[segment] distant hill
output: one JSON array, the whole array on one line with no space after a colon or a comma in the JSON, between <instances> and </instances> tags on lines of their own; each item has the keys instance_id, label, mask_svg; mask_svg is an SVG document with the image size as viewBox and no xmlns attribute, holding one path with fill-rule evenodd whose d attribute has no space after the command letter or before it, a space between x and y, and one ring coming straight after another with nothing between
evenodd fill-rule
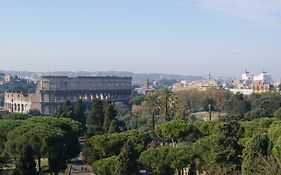
<instances>
[{"instance_id":1,"label":"distant hill","mask_svg":"<svg viewBox=\"0 0 281 175\"><path fill-rule=\"evenodd\" d=\"M102 71L94 72L80 71L76 72L66 71L46 72L38 72L18 71L1 71L0 69L0 73L5 73L3 74L13 76L17 75L20 77L35 80L37 80L41 78L41 76L45 75L62 76L76 77L77 76L125 76L132 77L133 79L133 83L134 85L139 84L143 84L143 83L145 79L149 79L150 81L154 80L158 81L166 79L167 80L178 80L176 81L183 80L199 80L204 78L200 76L184 75L169 74L151 73L146 74L142 73L124 72L114 71Z\"/></svg>"}]
</instances>

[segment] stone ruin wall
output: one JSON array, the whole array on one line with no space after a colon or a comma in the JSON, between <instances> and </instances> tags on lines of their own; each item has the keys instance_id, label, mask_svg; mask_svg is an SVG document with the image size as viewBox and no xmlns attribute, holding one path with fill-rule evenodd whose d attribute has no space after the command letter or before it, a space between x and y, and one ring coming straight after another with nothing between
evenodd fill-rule
<instances>
[{"instance_id":1,"label":"stone ruin wall","mask_svg":"<svg viewBox=\"0 0 281 175\"><path fill-rule=\"evenodd\" d=\"M26 94L9 92L5 92L4 97L4 108L9 110L10 113L28 113L31 108L32 103L31 98L32 100L32 94Z\"/></svg>"},{"instance_id":2,"label":"stone ruin wall","mask_svg":"<svg viewBox=\"0 0 281 175\"><path fill-rule=\"evenodd\" d=\"M38 109L41 113L46 115L55 114L58 107L67 100L69 100L73 103L81 99L83 102L90 103L95 99L118 101L125 101L130 99L132 95L132 77L79 77L71 78L63 76L43 76L41 80L36 83L37 87L35 93L31 94L25 95L21 93L5 93L5 107L11 112L28 113L30 109Z\"/></svg>"}]
</instances>

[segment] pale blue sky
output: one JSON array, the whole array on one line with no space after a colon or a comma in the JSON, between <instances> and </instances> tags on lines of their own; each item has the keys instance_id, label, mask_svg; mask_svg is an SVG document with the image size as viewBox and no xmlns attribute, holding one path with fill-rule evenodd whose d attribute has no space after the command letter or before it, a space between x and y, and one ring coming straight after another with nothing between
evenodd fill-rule
<instances>
[{"instance_id":1,"label":"pale blue sky","mask_svg":"<svg viewBox=\"0 0 281 175\"><path fill-rule=\"evenodd\" d=\"M154 72L184 74L203 75L209 72L218 75L224 75L237 76L246 69L254 73L259 73L264 69L274 75L281 76L281 0L0 0L0 69L9 70L54 71L76 71L80 70L93 71L111 70L141 72L145 73Z\"/></svg>"}]
</instances>

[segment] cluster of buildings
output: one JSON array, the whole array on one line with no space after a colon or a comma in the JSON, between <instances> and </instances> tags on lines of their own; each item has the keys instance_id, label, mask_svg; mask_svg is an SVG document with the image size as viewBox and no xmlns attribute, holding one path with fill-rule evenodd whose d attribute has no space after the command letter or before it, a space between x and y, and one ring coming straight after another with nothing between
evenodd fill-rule
<instances>
[{"instance_id":1,"label":"cluster of buildings","mask_svg":"<svg viewBox=\"0 0 281 175\"><path fill-rule=\"evenodd\" d=\"M158 82L154 81L151 83L150 84L149 79L145 79L144 83L142 84L144 85L139 86L134 88L134 92L137 94L145 95L146 94L150 92L155 90L157 86L157 83Z\"/></svg>"},{"instance_id":2,"label":"cluster of buildings","mask_svg":"<svg viewBox=\"0 0 281 175\"><path fill-rule=\"evenodd\" d=\"M37 81L36 86L37 86L35 92L33 93L24 94L20 92L5 92L4 97L4 108L10 112L21 113L27 113L31 110L36 110L40 111L44 115L52 115L56 113L59 106L63 104L67 100L73 103L78 102L76 101L81 100L85 103L91 103L93 99L109 100L114 101L128 101L132 96L132 77L78 77L54 76L43 76L42 79Z\"/></svg>"},{"instance_id":3,"label":"cluster of buildings","mask_svg":"<svg viewBox=\"0 0 281 175\"><path fill-rule=\"evenodd\" d=\"M207 78L205 79L194 81L182 80L179 82L173 85L172 87L174 91L183 90L191 88L194 88L200 90L205 90L209 88L222 88L227 89L234 93L240 93L245 95L249 95L253 93L257 93L274 92L278 91L278 89L273 80L271 76L267 72L263 71L261 74L257 75L250 74L247 70L244 74L242 74L240 78L234 80L230 83L226 83L219 81L215 78L212 77L210 73L209 73Z\"/></svg>"},{"instance_id":4,"label":"cluster of buildings","mask_svg":"<svg viewBox=\"0 0 281 175\"><path fill-rule=\"evenodd\" d=\"M172 86L172 89L176 91L181 90L192 88L195 88L201 90L205 90L209 88L215 88L219 87L221 83L216 79L212 77L211 73L209 73L207 78L206 79L198 80L194 81L182 80L181 81L177 83Z\"/></svg>"},{"instance_id":5,"label":"cluster of buildings","mask_svg":"<svg viewBox=\"0 0 281 175\"><path fill-rule=\"evenodd\" d=\"M14 76L5 76L5 75L1 73L0 76L0 85L2 85L11 81L15 79L16 80L20 78L18 76L12 77Z\"/></svg>"},{"instance_id":6,"label":"cluster of buildings","mask_svg":"<svg viewBox=\"0 0 281 175\"><path fill-rule=\"evenodd\" d=\"M79 100L81 100L86 103L91 103L93 99L96 99L127 102L133 95L133 93L140 94L146 94L157 89L159 85L157 81L150 82L147 78L142 86L135 87L133 92L132 77L100 77L90 76L78 77L56 76L42 76L42 78L36 82L36 89L34 93L25 94L21 92L5 92L4 97L4 109L0 109L0 114L8 112L23 113L27 113L31 110L38 110L44 115L52 115L56 113L59 106L63 104L67 100L73 103ZM209 88L224 88L229 90L234 93L240 93L247 95L254 93L274 92L278 91L270 75L264 71L260 74L255 76L246 71L240 78L233 80L231 84L222 83L215 78L209 73L207 79L198 80L194 81L182 80L172 85L171 87L174 91L195 88L201 90L205 90ZM0 75L0 84L9 82L20 77L13 77Z\"/></svg>"},{"instance_id":7,"label":"cluster of buildings","mask_svg":"<svg viewBox=\"0 0 281 175\"><path fill-rule=\"evenodd\" d=\"M247 71L243 74L242 74L240 79L237 79L233 81L233 85L229 90L234 93L241 93L247 95L254 93L260 93L271 92L275 92L276 90L274 83L271 76L265 71L264 70L261 74L254 76Z\"/></svg>"},{"instance_id":8,"label":"cluster of buildings","mask_svg":"<svg viewBox=\"0 0 281 175\"><path fill-rule=\"evenodd\" d=\"M3 85L8 83L12 81L18 81L23 80L21 77L17 76L13 76L7 75L0 73L0 85ZM25 80L29 83L31 83L34 81L30 79L23 79Z\"/></svg>"}]
</instances>

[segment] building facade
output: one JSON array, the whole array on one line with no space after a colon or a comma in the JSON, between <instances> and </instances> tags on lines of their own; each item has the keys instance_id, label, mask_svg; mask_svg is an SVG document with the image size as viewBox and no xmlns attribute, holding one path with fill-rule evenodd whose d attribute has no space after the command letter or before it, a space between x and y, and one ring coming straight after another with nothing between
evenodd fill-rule
<instances>
[{"instance_id":1,"label":"building facade","mask_svg":"<svg viewBox=\"0 0 281 175\"><path fill-rule=\"evenodd\" d=\"M37 86L36 90L34 94L28 94L27 96L19 95L17 101L24 101L27 106L26 110L18 109L14 110L15 108L15 97L17 93L11 94L5 93L5 107L9 109L12 112L19 112L24 113L28 112L27 109L35 109L39 110L42 114L46 115L50 115L55 114L59 106L67 100L73 103L81 99L84 103L91 103L95 99L107 100L118 101L126 101L130 99L132 95L132 77L74 77L74 78L63 76L43 76L41 80L37 82Z\"/></svg>"},{"instance_id":2,"label":"building facade","mask_svg":"<svg viewBox=\"0 0 281 175\"><path fill-rule=\"evenodd\" d=\"M16 93L10 92L5 92L4 97L4 108L9 110L8 111L11 113L28 113L31 108L32 103L31 99L31 94Z\"/></svg>"},{"instance_id":3,"label":"building facade","mask_svg":"<svg viewBox=\"0 0 281 175\"><path fill-rule=\"evenodd\" d=\"M262 73L256 76L254 76L253 80L255 81L259 81L263 83L264 84L271 84L272 82L272 78L271 77L267 72L263 71Z\"/></svg>"},{"instance_id":4,"label":"building facade","mask_svg":"<svg viewBox=\"0 0 281 175\"><path fill-rule=\"evenodd\" d=\"M234 80L233 84L233 88L229 90L234 93L241 93L245 95L249 95L253 93L260 93L271 92L275 92L276 90L273 84L272 85L273 82L271 77L268 73L264 71L260 74L256 76L251 75L247 70L246 73L242 75L241 79Z\"/></svg>"},{"instance_id":5,"label":"building facade","mask_svg":"<svg viewBox=\"0 0 281 175\"><path fill-rule=\"evenodd\" d=\"M262 93L269 92L273 92L275 91L274 86L275 85L264 83L264 82L260 80L257 80L253 82L253 92L256 93Z\"/></svg>"}]
</instances>

